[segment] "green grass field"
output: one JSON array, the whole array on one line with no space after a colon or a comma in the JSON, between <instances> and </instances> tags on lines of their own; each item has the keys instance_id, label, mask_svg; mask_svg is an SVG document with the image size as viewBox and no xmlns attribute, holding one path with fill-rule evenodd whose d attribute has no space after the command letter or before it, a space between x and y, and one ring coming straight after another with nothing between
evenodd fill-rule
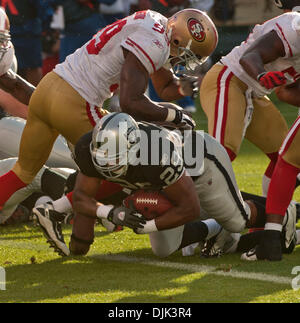
<instances>
[{"instance_id":1,"label":"green grass field","mask_svg":"<svg viewBox=\"0 0 300 323\"><path fill-rule=\"evenodd\" d=\"M296 266L300 266L300 246L292 254L284 256L283 261L274 263L266 262L245 262L240 259L240 254L229 255L214 259L202 259L198 252L192 257L182 257L180 251L163 261L153 255L147 235L136 235L128 229L118 233L108 234L100 226L96 227L96 238L89 254L83 257L60 258L49 249L39 228L31 225L0 227L0 265L6 269L6 290L0 290L0 302L93 302L110 303L114 302L131 303L141 302L145 303L234 302L300 302L300 291L294 291L291 284L293 279L297 287L298 280L292 269ZM245 142L239 156L233 164L240 190L261 194L261 177L267 165L267 158L249 143ZM294 108L279 104L278 105L290 125L295 118L298 111ZM206 122L203 112L199 111L195 117L201 129L206 129ZM70 238L71 227L64 227L67 242ZM300 194L298 190L295 194L295 199L300 201Z\"/></svg>"}]
</instances>

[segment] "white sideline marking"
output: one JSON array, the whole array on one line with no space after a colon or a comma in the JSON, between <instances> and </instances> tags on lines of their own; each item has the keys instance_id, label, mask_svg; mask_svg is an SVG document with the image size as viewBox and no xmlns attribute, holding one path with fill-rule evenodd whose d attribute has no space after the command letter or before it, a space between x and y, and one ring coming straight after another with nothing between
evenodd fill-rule
<instances>
[{"instance_id":1,"label":"white sideline marking","mask_svg":"<svg viewBox=\"0 0 300 323\"><path fill-rule=\"evenodd\" d=\"M292 279L287 277L272 275L261 273L257 273L245 272L233 270L227 271L220 269L216 266L211 266L191 264L177 263L179 262L161 261L149 260L145 258L121 256L117 255L103 255L95 254L90 257L104 260L137 263L145 265L149 265L158 267L169 268L178 270L182 270L194 273L205 273L220 276L248 279L274 283L279 284L291 285Z\"/></svg>"}]
</instances>

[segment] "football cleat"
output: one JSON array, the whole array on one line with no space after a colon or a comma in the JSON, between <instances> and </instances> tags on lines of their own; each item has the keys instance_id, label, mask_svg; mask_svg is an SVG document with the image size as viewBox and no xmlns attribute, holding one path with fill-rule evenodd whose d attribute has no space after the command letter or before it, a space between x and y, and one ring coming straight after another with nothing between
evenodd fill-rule
<instances>
[{"instance_id":1,"label":"football cleat","mask_svg":"<svg viewBox=\"0 0 300 323\"><path fill-rule=\"evenodd\" d=\"M292 201L289 206L286 212L286 214L283 221L282 236L283 234L285 245L285 247L287 250L294 239L296 234L297 212L297 207L296 203Z\"/></svg>"},{"instance_id":2,"label":"football cleat","mask_svg":"<svg viewBox=\"0 0 300 323\"><path fill-rule=\"evenodd\" d=\"M254 248L242 254L241 257L242 260L251 261L256 261L258 260L256 254L256 248Z\"/></svg>"},{"instance_id":3,"label":"football cleat","mask_svg":"<svg viewBox=\"0 0 300 323\"><path fill-rule=\"evenodd\" d=\"M237 239L233 234L226 230L222 228L219 232L219 233L212 237L211 239L207 240L201 252L201 256L204 257L208 258L213 257L219 257L223 254L230 253L234 250L237 245L239 238Z\"/></svg>"},{"instance_id":4,"label":"football cleat","mask_svg":"<svg viewBox=\"0 0 300 323\"><path fill-rule=\"evenodd\" d=\"M45 237L46 237L47 241L50 245L50 248L53 248L55 252L62 256L70 256L70 251L65 243L64 238L62 232L61 224L65 217L65 214L55 211L51 202L50 202L34 207L32 211L38 222L43 231Z\"/></svg>"}]
</instances>

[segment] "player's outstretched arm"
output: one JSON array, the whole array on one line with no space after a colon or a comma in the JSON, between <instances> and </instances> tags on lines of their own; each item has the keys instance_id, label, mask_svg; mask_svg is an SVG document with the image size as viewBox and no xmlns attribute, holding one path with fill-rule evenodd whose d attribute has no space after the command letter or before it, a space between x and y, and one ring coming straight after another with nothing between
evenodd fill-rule
<instances>
[{"instance_id":1,"label":"player's outstretched arm","mask_svg":"<svg viewBox=\"0 0 300 323\"><path fill-rule=\"evenodd\" d=\"M70 250L72 254L77 255L84 255L88 253L90 246L93 242L94 236L94 226L96 218L96 211L99 204L94 197L95 197L100 186L102 180L96 178L88 177L80 173L79 173L76 179L75 187L73 193L73 204L74 216L73 229L71 238L70 243Z\"/></svg>"},{"instance_id":2,"label":"player's outstretched arm","mask_svg":"<svg viewBox=\"0 0 300 323\"><path fill-rule=\"evenodd\" d=\"M198 78L194 76L182 75L181 77L177 77L169 70L164 69L166 68L162 68L150 76L154 87L157 93L162 100L167 101L174 101L182 98L188 96L195 97L198 93Z\"/></svg>"},{"instance_id":3,"label":"player's outstretched arm","mask_svg":"<svg viewBox=\"0 0 300 323\"><path fill-rule=\"evenodd\" d=\"M26 105L28 105L32 94L35 89L35 87L17 74L16 75L13 71L9 70L8 72L0 76L0 88L9 93L22 103Z\"/></svg>"},{"instance_id":4,"label":"player's outstretched arm","mask_svg":"<svg viewBox=\"0 0 300 323\"><path fill-rule=\"evenodd\" d=\"M174 104L170 103L170 108L168 106L169 103L166 102L163 107L150 100L145 94L148 85L149 77L150 77L146 69L134 54L125 50L124 49L125 61L121 70L120 87L120 106L122 111L127 113L134 117L136 120L153 121L159 121L163 122L166 121L176 123L174 124L189 123L193 127L193 120L186 120L187 117L183 115L182 111L174 109Z\"/></svg>"}]
</instances>

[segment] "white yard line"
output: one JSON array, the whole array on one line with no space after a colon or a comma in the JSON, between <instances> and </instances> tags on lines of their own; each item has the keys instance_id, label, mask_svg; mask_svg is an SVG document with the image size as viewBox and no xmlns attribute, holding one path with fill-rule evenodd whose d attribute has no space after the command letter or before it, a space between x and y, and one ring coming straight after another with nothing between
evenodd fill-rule
<instances>
[{"instance_id":1,"label":"white yard line","mask_svg":"<svg viewBox=\"0 0 300 323\"><path fill-rule=\"evenodd\" d=\"M163 260L152 260L144 258L138 257L132 257L117 255L112 255L90 254L89 257L102 260L111 261L130 263L136 263L164 268L169 268L175 270L180 270L193 273L204 273L219 276L230 277L244 279L248 279L279 284L290 285L291 287L292 278L281 276L272 275L261 273L250 272L231 270L224 265L224 268L220 266L212 266L193 264L188 264L184 263L167 261ZM18 249L41 251L49 251L49 246L37 243L24 242L6 241L0 241L0 246Z\"/></svg>"},{"instance_id":2,"label":"white yard line","mask_svg":"<svg viewBox=\"0 0 300 323\"><path fill-rule=\"evenodd\" d=\"M181 270L194 273L203 273L215 275L220 276L237 278L248 279L279 284L291 285L292 278L281 276L271 275L262 273L246 272L231 270L221 269L220 266L211 266L191 264L186 264L177 262L173 262L160 260L149 260L145 258L133 257L122 256L116 255L103 255L95 254L90 257L111 261L115 261L132 263L136 263L153 266L172 269L177 270Z\"/></svg>"}]
</instances>

